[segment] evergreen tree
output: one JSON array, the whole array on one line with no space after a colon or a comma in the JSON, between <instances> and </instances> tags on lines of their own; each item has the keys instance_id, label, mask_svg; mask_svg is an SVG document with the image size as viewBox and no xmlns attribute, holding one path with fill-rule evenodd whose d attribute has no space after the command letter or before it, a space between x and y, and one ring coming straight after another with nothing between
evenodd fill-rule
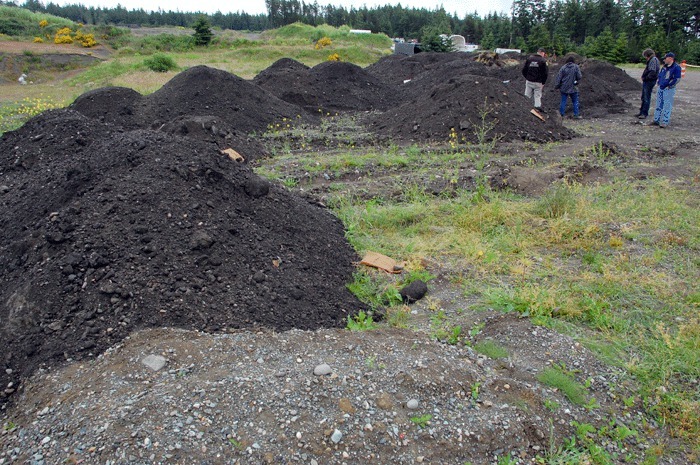
<instances>
[{"instance_id":1,"label":"evergreen tree","mask_svg":"<svg viewBox=\"0 0 700 465\"><path fill-rule=\"evenodd\" d=\"M213 35L210 24L206 17L204 15L200 15L193 26L193 28L195 31L193 35L195 40L195 44L200 46L204 46L208 45L211 41Z\"/></svg>"}]
</instances>

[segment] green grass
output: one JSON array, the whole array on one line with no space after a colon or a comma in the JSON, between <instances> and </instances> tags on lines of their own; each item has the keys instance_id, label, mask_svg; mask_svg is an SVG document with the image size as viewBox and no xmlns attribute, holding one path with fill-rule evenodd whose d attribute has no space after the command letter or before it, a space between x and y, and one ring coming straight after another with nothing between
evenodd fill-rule
<instances>
[{"instance_id":1,"label":"green grass","mask_svg":"<svg viewBox=\"0 0 700 465\"><path fill-rule=\"evenodd\" d=\"M559 185L539 199L518 198L490 191L488 202L474 202L468 191L449 198L424 195L414 191L400 199L344 199L333 206L348 228L348 238L358 250L381 250L388 255L440 257L469 271L479 279L463 281L467 296L477 302L474 307L518 312L552 328L571 334L606 360L628 370L640 384L640 394L649 400L649 413L673 428L674 433L689 439L700 437L700 396L691 381L700 379L700 324L697 285L700 280L700 215L697 197L685 187L660 178L639 182L629 180L594 186ZM573 390L569 393L576 402L586 402Z\"/></svg>"},{"instance_id":2,"label":"green grass","mask_svg":"<svg viewBox=\"0 0 700 465\"><path fill-rule=\"evenodd\" d=\"M548 385L562 391L569 401L578 406L585 405L587 402L586 391L583 385L579 383L570 375L559 368L547 368L537 375L537 379L544 384Z\"/></svg>"},{"instance_id":3,"label":"green grass","mask_svg":"<svg viewBox=\"0 0 700 465\"><path fill-rule=\"evenodd\" d=\"M487 356L493 359L500 359L508 357L508 351L502 346L496 342L490 339L486 339L475 344L474 348L477 352Z\"/></svg>"}]
</instances>

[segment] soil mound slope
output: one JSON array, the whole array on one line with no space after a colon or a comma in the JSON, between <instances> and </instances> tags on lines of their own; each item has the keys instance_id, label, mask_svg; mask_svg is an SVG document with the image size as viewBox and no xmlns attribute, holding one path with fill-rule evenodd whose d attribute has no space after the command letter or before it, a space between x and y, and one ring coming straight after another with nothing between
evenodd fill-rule
<instances>
[{"instance_id":1,"label":"soil mound slope","mask_svg":"<svg viewBox=\"0 0 700 465\"><path fill-rule=\"evenodd\" d=\"M506 66L491 66L475 61L476 56L463 53L450 53L444 54L422 53L409 57L394 55L383 58L366 69L370 73L394 83L402 83L406 80L423 80L424 87L457 77L467 75L488 76L512 86L518 94L524 94L525 80L521 73L524 56L518 65ZM615 92L640 89L640 85L622 70L607 62L594 60L583 60L581 66L584 77L579 86L581 111L587 117L602 117L611 113L620 113L628 110L628 104ZM561 93L554 87L554 81L562 63L552 62L549 66L549 78L544 90L543 105L550 114L557 114ZM418 94L418 90L407 87L401 87L404 101L412 100L411 95ZM524 102L531 107L532 103ZM522 130L515 128L516 133Z\"/></svg>"},{"instance_id":2,"label":"soil mound slope","mask_svg":"<svg viewBox=\"0 0 700 465\"><path fill-rule=\"evenodd\" d=\"M56 110L37 117L15 132L6 133L0 140L0 223L3 233L0 243L0 349L2 353L1 388L30 374L39 366L102 351L139 328L170 326L211 331L262 326L280 330L343 326L347 315L363 308L344 286L351 280L357 255L346 242L342 224L327 211L257 177L247 166L230 160L210 144L157 131L139 130L124 132L70 110Z\"/></svg>"},{"instance_id":3,"label":"soil mound slope","mask_svg":"<svg viewBox=\"0 0 700 465\"><path fill-rule=\"evenodd\" d=\"M498 137L505 141L516 140L525 140L542 142L569 138L574 134L554 119L548 119L543 122L530 113L531 104L511 86L491 77L466 75L445 79L440 72L428 74L406 84L406 93L415 95L415 99L383 114L372 117L370 124L378 132L386 136L406 140L449 140L453 127L459 143L464 140L475 142Z\"/></svg>"},{"instance_id":4,"label":"soil mound slope","mask_svg":"<svg viewBox=\"0 0 700 465\"><path fill-rule=\"evenodd\" d=\"M317 115L311 115L296 105L283 101L256 85L228 72L204 66L196 66L180 73L153 94L142 96L131 89L110 87L94 90L79 97L71 108L86 115L130 129L162 129L192 138L217 142L220 148L232 147L242 153L247 160L254 158L256 152L263 152L262 148L249 134L265 132L270 125L286 118L309 123L316 121ZM189 122L183 126L182 120L205 116L208 121L215 121L214 128L203 126L204 131L192 131Z\"/></svg>"},{"instance_id":5,"label":"soil mound slope","mask_svg":"<svg viewBox=\"0 0 700 465\"><path fill-rule=\"evenodd\" d=\"M388 82L378 78L357 65L345 62L326 61L310 69L291 60L277 62L254 78L255 83L283 100L303 107L312 112L329 112L385 110L395 105L398 100L396 88Z\"/></svg>"}]
</instances>

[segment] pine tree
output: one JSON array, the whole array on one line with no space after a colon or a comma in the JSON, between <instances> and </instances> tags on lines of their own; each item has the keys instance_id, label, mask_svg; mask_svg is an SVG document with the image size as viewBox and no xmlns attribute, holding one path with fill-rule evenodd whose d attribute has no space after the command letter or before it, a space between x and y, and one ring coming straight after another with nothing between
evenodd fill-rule
<instances>
[{"instance_id":1,"label":"pine tree","mask_svg":"<svg viewBox=\"0 0 700 465\"><path fill-rule=\"evenodd\" d=\"M210 24L205 16L201 15L198 18L193 27L195 31L193 35L195 39L195 44L197 45L204 46L208 45L211 41L213 35Z\"/></svg>"}]
</instances>

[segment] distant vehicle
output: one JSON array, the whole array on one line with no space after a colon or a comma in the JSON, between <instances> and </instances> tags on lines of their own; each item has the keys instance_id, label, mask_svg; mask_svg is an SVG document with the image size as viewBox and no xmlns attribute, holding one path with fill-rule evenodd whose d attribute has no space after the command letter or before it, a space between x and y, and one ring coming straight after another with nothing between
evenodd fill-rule
<instances>
[{"instance_id":1,"label":"distant vehicle","mask_svg":"<svg viewBox=\"0 0 700 465\"><path fill-rule=\"evenodd\" d=\"M480 45L476 44L466 43L466 39L460 35L453 35L448 37L452 42L453 47L455 51L464 52L472 52L478 49Z\"/></svg>"},{"instance_id":2,"label":"distant vehicle","mask_svg":"<svg viewBox=\"0 0 700 465\"><path fill-rule=\"evenodd\" d=\"M515 49L501 48L497 48L493 51L496 53L500 55L502 54L511 53L515 53L519 54L522 53L521 49Z\"/></svg>"}]
</instances>

